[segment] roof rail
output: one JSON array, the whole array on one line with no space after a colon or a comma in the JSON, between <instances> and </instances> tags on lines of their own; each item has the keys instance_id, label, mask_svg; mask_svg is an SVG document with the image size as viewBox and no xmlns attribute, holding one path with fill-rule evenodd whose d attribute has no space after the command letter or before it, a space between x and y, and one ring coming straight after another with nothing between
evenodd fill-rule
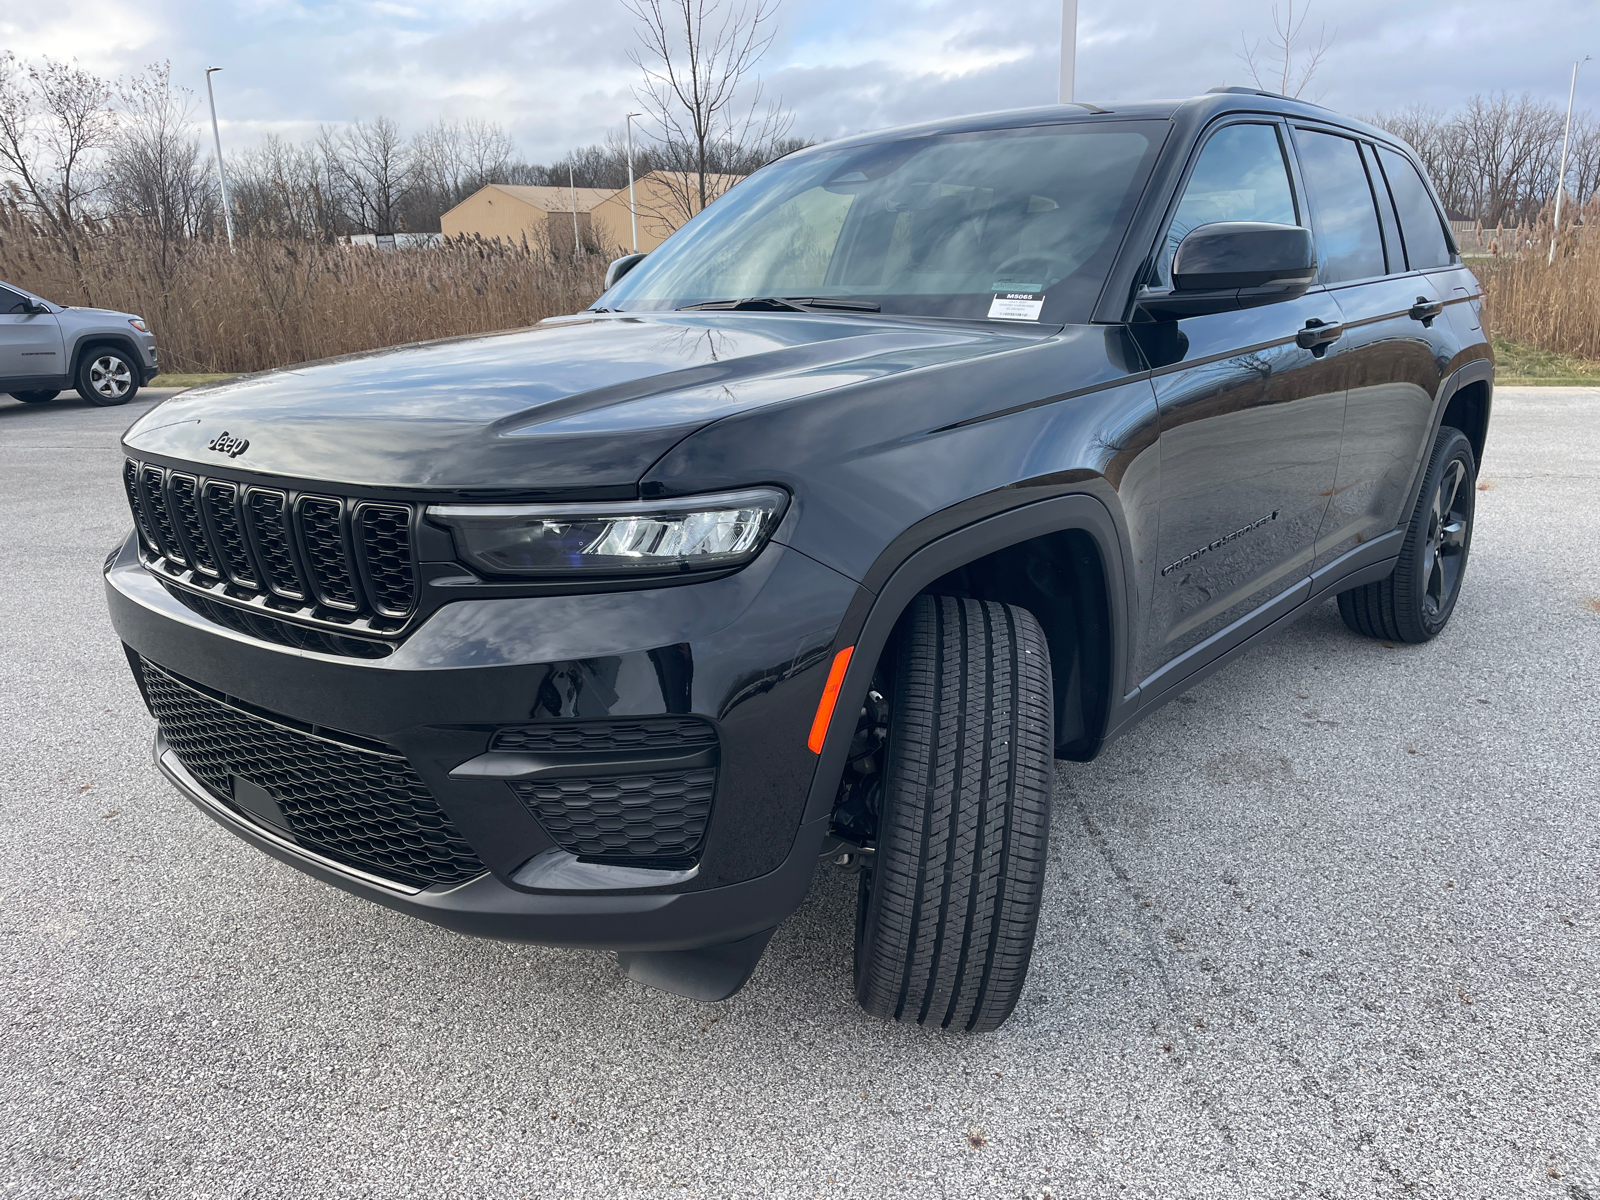
<instances>
[{"instance_id":1,"label":"roof rail","mask_svg":"<svg viewBox=\"0 0 1600 1200\"><path fill-rule=\"evenodd\" d=\"M1298 97L1287 96L1281 93L1275 93L1262 89L1239 86L1219 86L1208 89L1206 94L1227 94L1252 95L1267 98L1280 99L1319 108L1327 107Z\"/></svg>"}]
</instances>

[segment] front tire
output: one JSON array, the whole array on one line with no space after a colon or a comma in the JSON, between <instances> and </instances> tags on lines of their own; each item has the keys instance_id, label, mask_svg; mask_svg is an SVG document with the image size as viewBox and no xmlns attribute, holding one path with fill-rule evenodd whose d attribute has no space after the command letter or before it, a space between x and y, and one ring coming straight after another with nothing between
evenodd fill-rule
<instances>
[{"instance_id":1,"label":"front tire","mask_svg":"<svg viewBox=\"0 0 1600 1200\"><path fill-rule=\"evenodd\" d=\"M12 397L22 402L32 404L39 404L51 401L60 393L56 390L31 390L27 391L16 391L9 393Z\"/></svg>"},{"instance_id":2,"label":"front tire","mask_svg":"<svg viewBox=\"0 0 1600 1200\"><path fill-rule=\"evenodd\" d=\"M126 403L136 395L139 389L139 368L127 352L111 346L95 346L85 353L79 365L76 377L76 390L87 401L98 406L118 406Z\"/></svg>"},{"instance_id":3,"label":"front tire","mask_svg":"<svg viewBox=\"0 0 1600 1200\"><path fill-rule=\"evenodd\" d=\"M1463 432L1447 426L1440 429L1395 570L1386 579L1338 593L1340 615L1349 629L1365 636L1407 643L1423 643L1438 635L1449 621L1459 595L1470 550L1475 498L1476 462L1470 441Z\"/></svg>"},{"instance_id":4,"label":"front tire","mask_svg":"<svg viewBox=\"0 0 1600 1200\"><path fill-rule=\"evenodd\" d=\"M1053 702L1049 650L1037 620L1025 609L990 601L924 596L916 598L902 628L895 669L881 818L872 866L862 879L855 960L857 999L868 1012L888 1019L977 1032L997 1029L1018 1003L1030 962L1042 895L1053 771Z\"/></svg>"}]
</instances>

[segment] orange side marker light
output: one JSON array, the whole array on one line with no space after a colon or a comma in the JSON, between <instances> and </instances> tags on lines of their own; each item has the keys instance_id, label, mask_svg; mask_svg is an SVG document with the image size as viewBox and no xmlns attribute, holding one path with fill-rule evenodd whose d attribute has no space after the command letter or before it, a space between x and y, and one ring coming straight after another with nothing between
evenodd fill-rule
<instances>
[{"instance_id":1,"label":"orange side marker light","mask_svg":"<svg viewBox=\"0 0 1600 1200\"><path fill-rule=\"evenodd\" d=\"M823 692L811 728L807 744L812 753L821 754L828 728L854 647L850 646L841 650L834 656Z\"/></svg>"}]
</instances>

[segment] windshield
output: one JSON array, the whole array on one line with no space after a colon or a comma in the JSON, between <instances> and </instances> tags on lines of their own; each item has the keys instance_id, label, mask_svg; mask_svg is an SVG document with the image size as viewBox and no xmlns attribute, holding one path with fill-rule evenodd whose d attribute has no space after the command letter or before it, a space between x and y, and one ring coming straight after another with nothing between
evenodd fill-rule
<instances>
[{"instance_id":1,"label":"windshield","mask_svg":"<svg viewBox=\"0 0 1600 1200\"><path fill-rule=\"evenodd\" d=\"M597 302L597 306L621 311L674 309L710 302L772 297L809 302L849 299L839 310L1062 323L1086 322L1166 129L1166 121L1106 121L928 137L796 155L773 164L736 186L664 243Z\"/></svg>"}]
</instances>

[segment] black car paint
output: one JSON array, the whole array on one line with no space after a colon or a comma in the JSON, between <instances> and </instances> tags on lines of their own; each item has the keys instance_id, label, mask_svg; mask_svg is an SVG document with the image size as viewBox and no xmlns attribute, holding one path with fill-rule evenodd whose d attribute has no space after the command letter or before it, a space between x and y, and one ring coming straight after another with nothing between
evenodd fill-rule
<instances>
[{"instance_id":1,"label":"black car paint","mask_svg":"<svg viewBox=\"0 0 1600 1200\"><path fill-rule=\"evenodd\" d=\"M634 498L778 483L795 498L772 544L743 572L671 587L450 589L448 574L434 572L423 618L390 657L368 661L273 646L224 630L177 601L127 542L107 565L113 624L130 651L247 704L399 747L491 871L469 885L405 896L306 860L177 780L201 807L259 847L348 890L462 931L553 944L674 952L735 941L767 931L797 905L816 862L856 712L899 613L919 589L954 580L993 553L1059 536L1095 570L1072 610L1102 637L1098 654L1052 641L1052 654L1082 677L1076 726L1059 734L1063 757L1086 758L1167 699L1339 588L1390 569L1426 451L1453 395L1492 380L1489 350L1476 316L1477 284L1460 264L1390 278L1378 289L1316 286L1296 301L1156 323L1136 311L1136 289L1202 132L1234 113L1332 122L1323 109L1274 98L1232 94L1120 111L1172 127L1090 325L1055 328L992 322L770 312L587 314L520 332L401 348L199 388L146 414L124 439L137 457L263 483L417 500ZM724 763L699 874L665 889L585 894L529 891L510 875L551 841L503 785L449 778L502 724L600 715L693 712L717 723ZM804 741L834 651L857 647L820 757ZM1048 109L935 123L892 136L1095 118L1074 109ZM1315 351L1295 344L1310 319L1343 324L1345 336ZM235 462L203 450L223 430L251 444ZM1419 296L1443 300L1445 313L1426 325L1408 315ZM1391 144L1382 132L1340 120L1335 126ZM1162 569L1237 532L1177 570Z\"/></svg>"}]
</instances>

